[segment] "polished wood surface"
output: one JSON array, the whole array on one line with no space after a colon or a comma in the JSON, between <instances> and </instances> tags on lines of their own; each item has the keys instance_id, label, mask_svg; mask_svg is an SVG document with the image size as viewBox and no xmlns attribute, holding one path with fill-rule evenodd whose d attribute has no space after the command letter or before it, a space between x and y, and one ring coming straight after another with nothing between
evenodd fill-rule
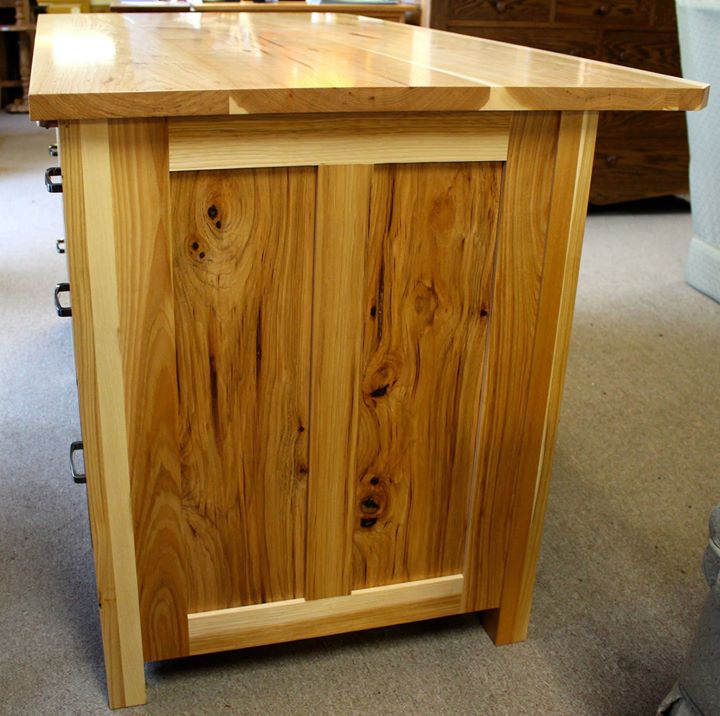
<instances>
[{"instance_id":1,"label":"polished wood surface","mask_svg":"<svg viewBox=\"0 0 720 716\"><path fill-rule=\"evenodd\" d=\"M480 39L439 33L423 28L352 16L326 14L318 21L311 15L267 13L263 14L209 13L193 14L50 16L40 18L30 93L32 119L45 120L112 117L333 112L618 109L698 109L706 103L706 85Z\"/></svg>"}]
</instances>

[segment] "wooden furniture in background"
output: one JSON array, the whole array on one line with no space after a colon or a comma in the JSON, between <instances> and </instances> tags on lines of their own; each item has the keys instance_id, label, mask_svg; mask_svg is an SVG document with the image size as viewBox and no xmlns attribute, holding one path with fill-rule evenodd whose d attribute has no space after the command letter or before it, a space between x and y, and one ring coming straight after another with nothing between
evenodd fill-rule
<instances>
[{"instance_id":1,"label":"wooden furniture in background","mask_svg":"<svg viewBox=\"0 0 720 716\"><path fill-rule=\"evenodd\" d=\"M0 88L21 87L22 95L5 107L6 111L14 113L28 112L28 95L33 46L35 31L35 18L29 0L14 0L14 23L0 24L0 33L11 33L17 35L18 61L18 77L14 78L6 76L0 77Z\"/></svg>"},{"instance_id":2,"label":"wooden furniture in background","mask_svg":"<svg viewBox=\"0 0 720 716\"><path fill-rule=\"evenodd\" d=\"M480 37L523 45L675 76L681 76L674 0L432 0L429 23L431 27ZM688 170L689 158L685 120L683 114L611 112L600 116L590 197L592 203L603 204L667 195L688 193Z\"/></svg>"},{"instance_id":3,"label":"wooden furniture in background","mask_svg":"<svg viewBox=\"0 0 720 716\"><path fill-rule=\"evenodd\" d=\"M257 3L249 1L231 2L191 2L187 0L161 0L157 2L150 0L114 0L110 5L110 11L117 12L242 12L262 13L271 12L351 14L404 23L408 19L415 25L418 21L418 6L411 3L386 3L382 4L362 3L339 3L313 4L295 0L270 3Z\"/></svg>"},{"instance_id":4,"label":"wooden furniture in background","mask_svg":"<svg viewBox=\"0 0 720 716\"><path fill-rule=\"evenodd\" d=\"M567 354L598 110L697 109L706 102L707 86L369 18L332 15L210 13L188 20L181 14L58 16L41 18L30 98L33 119L59 121L74 335L90 512L110 703L118 707L145 701L143 662L478 611L497 644L526 637ZM58 48L72 36L76 63L63 63Z\"/></svg>"}]
</instances>

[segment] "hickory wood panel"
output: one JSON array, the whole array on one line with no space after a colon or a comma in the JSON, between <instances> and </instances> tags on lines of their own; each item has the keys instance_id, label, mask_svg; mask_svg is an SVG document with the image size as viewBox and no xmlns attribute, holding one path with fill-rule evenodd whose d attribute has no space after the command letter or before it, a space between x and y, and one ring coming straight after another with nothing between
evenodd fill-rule
<instances>
[{"instance_id":1,"label":"hickory wood panel","mask_svg":"<svg viewBox=\"0 0 720 716\"><path fill-rule=\"evenodd\" d=\"M472 496L471 521L468 527L468 544L463 572L466 580L465 607L470 611L481 609L504 594L505 563L510 536L515 528L512 509L515 495L529 477L518 474L528 411L532 411L530 384L534 344L552 197L552 169L555 163L559 113L518 114L513 116L500 212L498 242L493 280L488 349L475 468L480 477Z\"/></svg>"},{"instance_id":2,"label":"hickory wood panel","mask_svg":"<svg viewBox=\"0 0 720 716\"><path fill-rule=\"evenodd\" d=\"M698 109L707 101L707 85L486 40L348 15L326 15L327 22L316 22L311 14L269 13L205 13L194 15L191 22L181 13L60 15L40 16L29 97L32 119L98 118L106 117L349 112L614 109Z\"/></svg>"},{"instance_id":3,"label":"hickory wood panel","mask_svg":"<svg viewBox=\"0 0 720 716\"><path fill-rule=\"evenodd\" d=\"M116 276L115 238L112 219L114 213L108 126L105 122L64 124L59 129L62 147L67 249L73 300L73 331L86 469L89 513L93 545L109 704L114 708L145 703L144 666L134 549L122 366L118 336L120 324Z\"/></svg>"},{"instance_id":4,"label":"hickory wood panel","mask_svg":"<svg viewBox=\"0 0 720 716\"><path fill-rule=\"evenodd\" d=\"M567 358L591 173L598 113L562 113L552 187L552 206L550 210L542 282L533 350L526 414L517 464L517 475L512 509L501 604L499 610L490 614L486 623L495 642L500 644L524 640L527 636L535 577L552 466L552 460Z\"/></svg>"},{"instance_id":5,"label":"hickory wood panel","mask_svg":"<svg viewBox=\"0 0 720 716\"><path fill-rule=\"evenodd\" d=\"M463 575L451 575L440 578L354 591L348 595L309 601L302 599L188 615L191 654L196 654L248 647L378 627L455 614L460 611L463 583Z\"/></svg>"},{"instance_id":6,"label":"hickory wood panel","mask_svg":"<svg viewBox=\"0 0 720 716\"><path fill-rule=\"evenodd\" d=\"M354 507L353 585L355 589L442 576L462 572L468 517L468 497L473 481L473 464L491 285L502 168L500 163L378 165L373 173L369 236L366 259L361 393Z\"/></svg>"},{"instance_id":7,"label":"hickory wood panel","mask_svg":"<svg viewBox=\"0 0 720 716\"><path fill-rule=\"evenodd\" d=\"M307 561L306 599L317 599L349 594L352 587L351 543L358 414L359 407L360 367L363 315L363 276L367 237L372 167L368 165L350 166L320 166L318 171L314 277L312 348L310 462L312 469L308 499Z\"/></svg>"},{"instance_id":8,"label":"hickory wood panel","mask_svg":"<svg viewBox=\"0 0 720 716\"><path fill-rule=\"evenodd\" d=\"M315 170L304 168L181 173L172 175L171 183L182 487L187 557L188 609L192 612L294 598L304 595L306 488L308 469L308 420L312 250L314 226Z\"/></svg>"},{"instance_id":9,"label":"hickory wood panel","mask_svg":"<svg viewBox=\"0 0 720 716\"><path fill-rule=\"evenodd\" d=\"M225 168L418 162L483 161L502 161L506 158L510 117L507 113L472 113L435 115L409 114L338 117L308 116L273 118L245 118L179 119L169 121L170 171Z\"/></svg>"},{"instance_id":10,"label":"hickory wood panel","mask_svg":"<svg viewBox=\"0 0 720 716\"><path fill-rule=\"evenodd\" d=\"M146 662L181 656L187 653L187 605L184 544L182 526L180 470L177 425L178 408L169 206L170 201L166 123L162 120L126 120L109 124L110 153L120 326L119 338L123 367L131 493L144 654Z\"/></svg>"}]
</instances>

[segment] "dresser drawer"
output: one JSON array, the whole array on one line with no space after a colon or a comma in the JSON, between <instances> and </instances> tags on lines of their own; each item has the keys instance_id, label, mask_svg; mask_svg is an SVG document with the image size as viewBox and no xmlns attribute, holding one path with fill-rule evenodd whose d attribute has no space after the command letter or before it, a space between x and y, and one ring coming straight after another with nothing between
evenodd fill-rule
<instances>
[{"instance_id":1,"label":"dresser drawer","mask_svg":"<svg viewBox=\"0 0 720 716\"><path fill-rule=\"evenodd\" d=\"M676 194L685 194L689 191L687 171L689 159L684 116L680 113L660 112L608 112L600 117L590 196L591 203L602 204ZM639 136L643 137L642 146L636 141Z\"/></svg>"},{"instance_id":2,"label":"dresser drawer","mask_svg":"<svg viewBox=\"0 0 720 716\"><path fill-rule=\"evenodd\" d=\"M673 142L680 138L686 143L686 120L685 113L656 111L648 112L616 112L603 112L599 121L599 133L597 143L598 149L603 148L607 141L622 138L626 141L629 136L657 139L661 138L668 141Z\"/></svg>"},{"instance_id":3,"label":"dresser drawer","mask_svg":"<svg viewBox=\"0 0 720 716\"><path fill-rule=\"evenodd\" d=\"M570 33L563 29L534 29L507 27L494 28L480 27L453 27L448 28L466 34L498 41L527 46L589 59L599 59L600 33L590 30L581 30Z\"/></svg>"},{"instance_id":4,"label":"dresser drawer","mask_svg":"<svg viewBox=\"0 0 720 716\"><path fill-rule=\"evenodd\" d=\"M676 33L672 31L649 31L639 32L618 30L605 32L602 53L602 57L604 61L650 71L681 76L680 60L678 42Z\"/></svg>"},{"instance_id":5,"label":"dresser drawer","mask_svg":"<svg viewBox=\"0 0 720 716\"><path fill-rule=\"evenodd\" d=\"M590 24L596 27L616 25L629 26L643 26L649 24L651 17L651 0L557 0L555 22L569 22L578 24Z\"/></svg>"},{"instance_id":6,"label":"dresser drawer","mask_svg":"<svg viewBox=\"0 0 720 716\"><path fill-rule=\"evenodd\" d=\"M677 24L677 20L675 0L656 0L655 15L655 19L654 26L658 28L676 28Z\"/></svg>"},{"instance_id":7,"label":"dresser drawer","mask_svg":"<svg viewBox=\"0 0 720 716\"><path fill-rule=\"evenodd\" d=\"M540 22L549 21L551 4L550 0L449 0L447 16L448 20L457 19L466 19L490 21L505 21L510 22L517 21Z\"/></svg>"}]
</instances>

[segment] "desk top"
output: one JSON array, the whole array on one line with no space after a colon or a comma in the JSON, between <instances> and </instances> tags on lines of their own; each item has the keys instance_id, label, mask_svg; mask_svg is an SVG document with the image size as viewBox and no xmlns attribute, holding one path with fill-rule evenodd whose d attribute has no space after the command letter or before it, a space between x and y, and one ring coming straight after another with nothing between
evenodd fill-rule
<instances>
[{"instance_id":1,"label":"desk top","mask_svg":"<svg viewBox=\"0 0 720 716\"><path fill-rule=\"evenodd\" d=\"M337 14L247 13L107 14L40 16L30 86L30 114L34 120L243 114L511 110L697 110L706 104L708 85L632 69L498 42L368 18Z\"/></svg>"}]
</instances>

